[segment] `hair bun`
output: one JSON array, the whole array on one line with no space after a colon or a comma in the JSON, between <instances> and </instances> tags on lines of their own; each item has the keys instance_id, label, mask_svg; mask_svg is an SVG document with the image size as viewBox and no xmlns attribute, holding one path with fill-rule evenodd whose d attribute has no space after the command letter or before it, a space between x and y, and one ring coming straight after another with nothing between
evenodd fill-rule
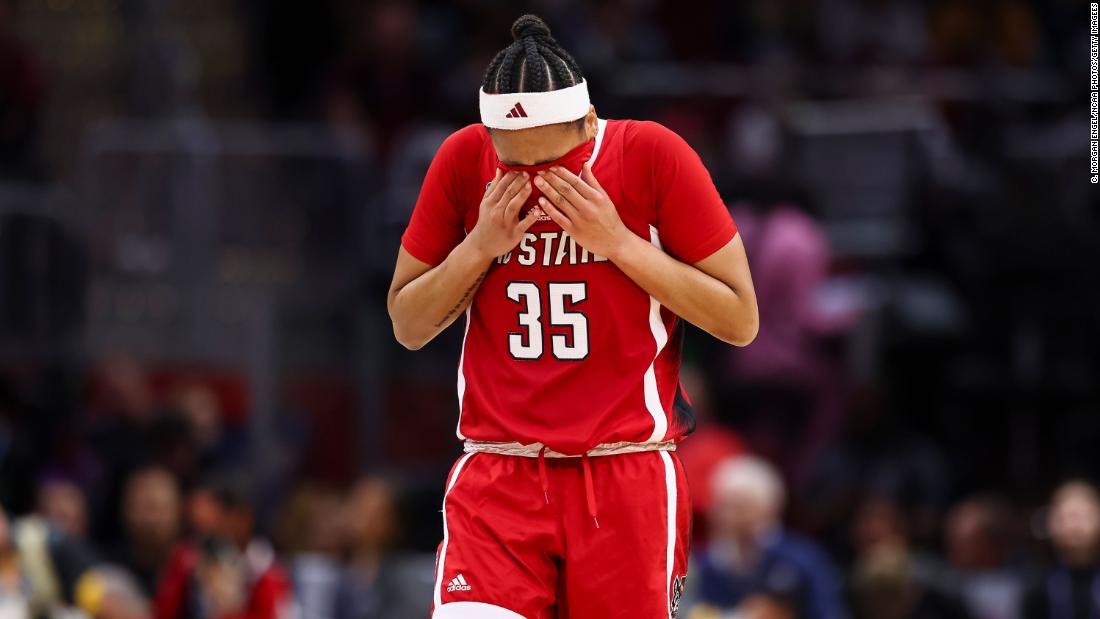
<instances>
[{"instance_id":1,"label":"hair bun","mask_svg":"<svg viewBox=\"0 0 1100 619\"><path fill-rule=\"evenodd\" d=\"M518 41L526 37L551 37L551 32L548 26L540 17L530 14L525 14L518 18L512 25L511 30L514 40Z\"/></svg>"}]
</instances>

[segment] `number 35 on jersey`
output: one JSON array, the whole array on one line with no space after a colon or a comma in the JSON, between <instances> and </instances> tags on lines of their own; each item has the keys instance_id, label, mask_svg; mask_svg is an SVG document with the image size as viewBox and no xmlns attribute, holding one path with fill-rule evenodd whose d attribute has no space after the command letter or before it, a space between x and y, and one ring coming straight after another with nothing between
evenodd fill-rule
<instances>
[{"instance_id":1,"label":"number 35 on jersey","mask_svg":"<svg viewBox=\"0 0 1100 619\"><path fill-rule=\"evenodd\" d=\"M532 281L511 281L506 288L507 298L519 305L518 320L519 330L508 332L508 348L512 357L523 360L534 360L542 358L546 350L546 339L543 326L543 299L547 300L549 312L547 325L569 329L567 333L553 333L549 335L550 352L556 359L564 361L579 361L587 357L589 352L588 322L586 316L576 307L587 298L587 282L547 282L544 289Z\"/></svg>"}]
</instances>

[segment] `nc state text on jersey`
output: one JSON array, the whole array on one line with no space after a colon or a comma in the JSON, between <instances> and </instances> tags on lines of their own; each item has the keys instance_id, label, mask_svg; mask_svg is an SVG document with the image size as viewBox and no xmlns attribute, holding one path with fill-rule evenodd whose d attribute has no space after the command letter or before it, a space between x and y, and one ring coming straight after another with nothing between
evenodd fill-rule
<instances>
[{"instance_id":1,"label":"nc state text on jersey","mask_svg":"<svg viewBox=\"0 0 1100 619\"><path fill-rule=\"evenodd\" d=\"M565 264L574 265L608 261L607 258L590 252L578 244L568 233L559 230L544 232L537 234L529 232L525 234L516 249L496 259L497 264L507 264L514 258L521 266L559 266Z\"/></svg>"}]
</instances>

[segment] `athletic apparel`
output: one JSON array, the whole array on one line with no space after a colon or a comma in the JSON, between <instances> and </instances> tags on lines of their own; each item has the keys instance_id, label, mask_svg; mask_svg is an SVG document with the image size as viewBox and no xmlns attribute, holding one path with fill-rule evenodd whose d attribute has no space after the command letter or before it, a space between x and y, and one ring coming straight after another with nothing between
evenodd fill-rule
<instances>
[{"instance_id":1,"label":"athletic apparel","mask_svg":"<svg viewBox=\"0 0 1100 619\"><path fill-rule=\"evenodd\" d=\"M526 172L530 175L531 192L520 211L520 216L526 216L531 208L536 207L538 203L538 198L544 194L535 183L537 172L547 170L555 166L560 166L579 176L584 163L592 157L595 146L595 138L579 145L558 159L550 162L534 165L511 165L501 162L496 165L504 172L513 171Z\"/></svg>"},{"instance_id":2,"label":"athletic apparel","mask_svg":"<svg viewBox=\"0 0 1100 619\"><path fill-rule=\"evenodd\" d=\"M620 455L545 459L474 452L463 456L451 470L443 505L444 538L438 550L433 618L439 619L502 617L529 619L653 619L675 617L687 569L687 552L690 535L690 507L686 479L675 454L664 450ZM599 502L599 527L591 518L585 498L589 483Z\"/></svg>"},{"instance_id":3,"label":"athletic apparel","mask_svg":"<svg viewBox=\"0 0 1100 619\"><path fill-rule=\"evenodd\" d=\"M694 419L678 385L682 325L676 316L662 307L611 262L582 248L548 217L542 215L515 249L492 263L467 311L466 335L459 365L458 388L460 406L459 437L482 441L540 443L564 454L581 454L601 443L678 441L693 429ZM629 229L685 263L696 263L729 243L737 229L699 157L680 137L655 122L600 120L591 158L594 173ZM457 131L444 142L428 170L412 219L401 241L413 257L432 265L440 264L476 224L480 202L499 162L485 127L478 123Z\"/></svg>"},{"instance_id":4,"label":"athletic apparel","mask_svg":"<svg viewBox=\"0 0 1100 619\"><path fill-rule=\"evenodd\" d=\"M483 87L479 93L479 105L483 126L504 130L518 130L579 120L587 114L590 108L590 101L587 82L583 80L578 84L556 90L514 93L487 93Z\"/></svg>"}]
</instances>

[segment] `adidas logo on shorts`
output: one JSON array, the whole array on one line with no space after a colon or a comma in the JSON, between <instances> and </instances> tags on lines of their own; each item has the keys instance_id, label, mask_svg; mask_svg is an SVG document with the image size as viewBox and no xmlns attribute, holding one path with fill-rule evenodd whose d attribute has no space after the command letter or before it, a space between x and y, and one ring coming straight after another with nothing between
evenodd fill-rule
<instances>
[{"instance_id":1,"label":"adidas logo on shorts","mask_svg":"<svg viewBox=\"0 0 1100 619\"><path fill-rule=\"evenodd\" d=\"M447 592L449 593L457 591L471 591L471 586L466 581L463 575L460 573L447 584Z\"/></svg>"}]
</instances>

